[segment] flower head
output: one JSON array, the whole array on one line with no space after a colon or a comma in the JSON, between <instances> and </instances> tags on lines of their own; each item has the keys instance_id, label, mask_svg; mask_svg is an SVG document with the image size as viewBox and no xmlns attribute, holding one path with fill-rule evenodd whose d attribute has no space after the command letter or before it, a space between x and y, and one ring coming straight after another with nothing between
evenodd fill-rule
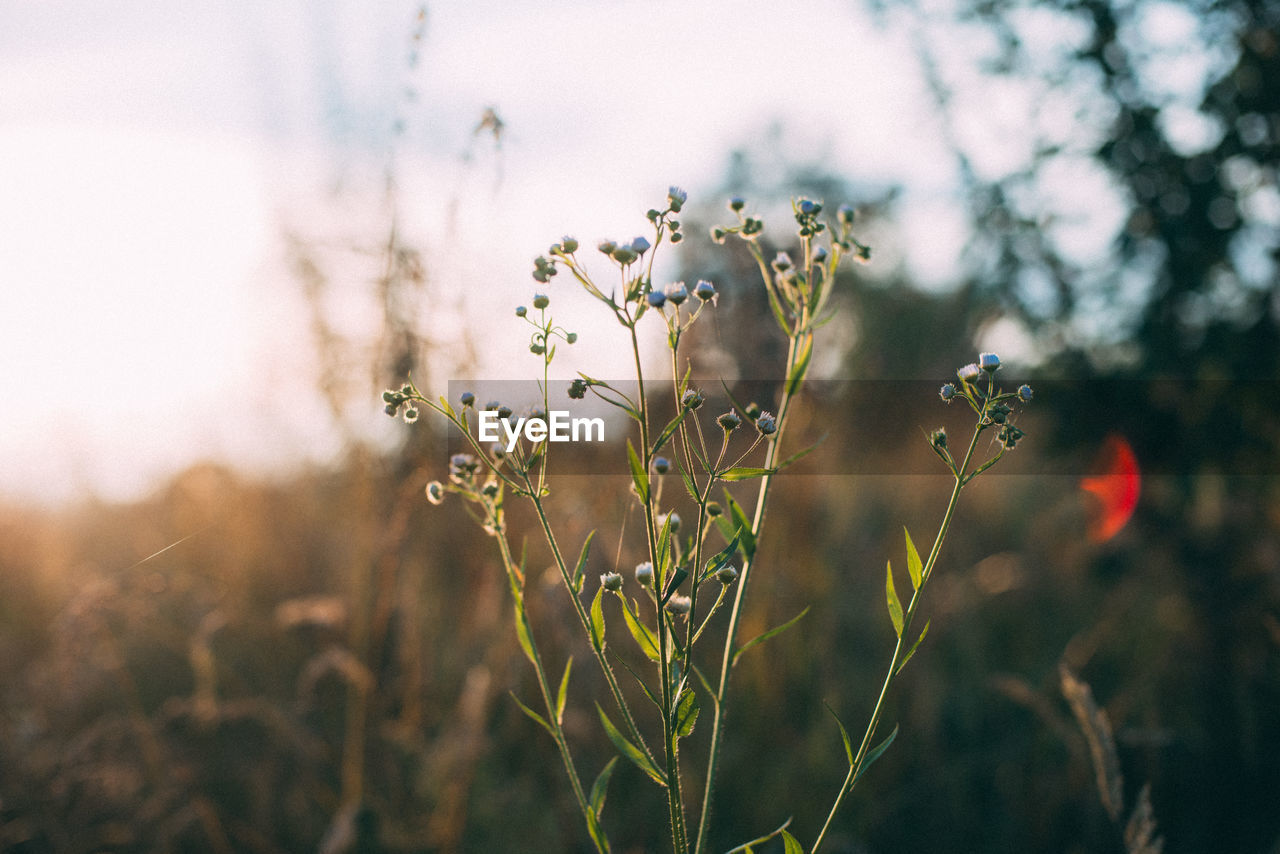
<instances>
[{"instance_id":1,"label":"flower head","mask_svg":"<svg viewBox=\"0 0 1280 854\"><path fill-rule=\"evenodd\" d=\"M678 306L684 302L688 297L688 292L683 281L669 283L664 289L664 294L667 300Z\"/></svg>"},{"instance_id":2,"label":"flower head","mask_svg":"<svg viewBox=\"0 0 1280 854\"><path fill-rule=\"evenodd\" d=\"M682 395L681 400L681 404L684 408L692 410L699 408L702 404L704 400L703 395L698 391L694 389L687 389Z\"/></svg>"},{"instance_id":3,"label":"flower head","mask_svg":"<svg viewBox=\"0 0 1280 854\"><path fill-rule=\"evenodd\" d=\"M1001 363L998 355L992 352L980 353L978 364L982 371L993 372L999 368Z\"/></svg>"},{"instance_id":4,"label":"flower head","mask_svg":"<svg viewBox=\"0 0 1280 854\"><path fill-rule=\"evenodd\" d=\"M1033 389L1028 385L1024 384L1018 388L1017 394L1020 400L1025 403L1029 402L1033 399L1034 393Z\"/></svg>"},{"instance_id":5,"label":"flower head","mask_svg":"<svg viewBox=\"0 0 1280 854\"><path fill-rule=\"evenodd\" d=\"M981 369L977 363L970 363L957 370L957 375L960 380L964 382L973 382L981 375Z\"/></svg>"},{"instance_id":6,"label":"flower head","mask_svg":"<svg viewBox=\"0 0 1280 854\"><path fill-rule=\"evenodd\" d=\"M635 577L637 582L643 586L647 587L652 586L654 578L654 569L652 563L646 561L637 565L635 569Z\"/></svg>"},{"instance_id":7,"label":"flower head","mask_svg":"<svg viewBox=\"0 0 1280 854\"><path fill-rule=\"evenodd\" d=\"M668 472L670 468L670 461L665 457L654 457L652 464L653 470L658 474L664 474Z\"/></svg>"},{"instance_id":8,"label":"flower head","mask_svg":"<svg viewBox=\"0 0 1280 854\"><path fill-rule=\"evenodd\" d=\"M636 236L631 242L628 248L638 256L642 255L651 247L649 242L644 236Z\"/></svg>"},{"instance_id":9,"label":"flower head","mask_svg":"<svg viewBox=\"0 0 1280 854\"><path fill-rule=\"evenodd\" d=\"M777 428L776 420L774 415L766 411L761 413L756 419L755 423L758 431L761 435L768 436L776 432Z\"/></svg>"},{"instance_id":10,"label":"flower head","mask_svg":"<svg viewBox=\"0 0 1280 854\"><path fill-rule=\"evenodd\" d=\"M681 188L673 185L669 188L668 195L668 201L670 209L674 212L680 212L684 203L687 201L687 192Z\"/></svg>"},{"instance_id":11,"label":"flower head","mask_svg":"<svg viewBox=\"0 0 1280 854\"><path fill-rule=\"evenodd\" d=\"M661 309L665 304L667 297L662 291L652 290L647 294L647 300L650 306L654 308Z\"/></svg>"},{"instance_id":12,"label":"flower head","mask_svg":"<svg viewBox=\"0 0 1280 854\"><path fill-rule=\"evenodd\" d=\"M718 416L717 422L726 433L733 431L741 424L741 417L732 409Z\"/></svg>"},{"instance_id":13,"label":"flower head","mask_svg":"<svg viewBox=\"0 0 1280 854\"><path fill-rule=\"evenodd\" d=\"M432 481L425 487L425 494L428 501L434 505L438 505L443 502L445 495L444 486L438 481Z\"/></svg>"},{"instance_id":14,"label":"flower head","mask_svg":"<svg viewBox=\"0 0 1280 854\"><path fill-rule=\"evenodd\" d=\"M733 583L738 578L739 572L733 565L726 565L716 572L715 576L722 584L726 586Z\"/></svg>"},{"instance_id":15,"label":"flower head","mask_svg":"<svg viewBox=\"0 0 1280 854\"><path fill-rule=\"evenodd\" d=\"M618 573L614 572L607 572L600 575L602 588L614 592L621 590L623 582L622 576Z\"/></svg>"},{"instance_id":16,"label":"flower head","mask_svg":"<svg viewBox=\"0 0 1280 854\"><path fill-rule=\"evenodd\" d=\"M710 281L704 280L699 280L695 287L694 293L701 301L705 302L714 300L717 295L715 287Z\"/></svg>"},{"instance_id":17,"label":"flower head","mask_svg":"<svg viewBox=\"0 0 1280 854\"><path fill-rule=\"evenodd\" d=\"M949 402L957 395L957 390L954 384L950 383L945 383L941 388L939 393L942 400L948 402Z\"/></svg>"},{"instance_id":18,"label":"flower head","mask_svg":"<svg viewBox=\"0 0 1280 854\"><path fill-rule=\"evenodd\" d=\"M549 298L543 294L535 294L533 301L534 308L543 309L549 305Z\"/></svg>"},{"instance_id":19,"label":"flower head","mask_svg":"<svg viewBox=\"0 0 1280 854\"><path fill-rule=\"evenodd\" d=\"M666 602L665 609L674 616L681 616L689 614L691 609L691 599L687 596L673 596Z\"/></svg>"}]
</instances>

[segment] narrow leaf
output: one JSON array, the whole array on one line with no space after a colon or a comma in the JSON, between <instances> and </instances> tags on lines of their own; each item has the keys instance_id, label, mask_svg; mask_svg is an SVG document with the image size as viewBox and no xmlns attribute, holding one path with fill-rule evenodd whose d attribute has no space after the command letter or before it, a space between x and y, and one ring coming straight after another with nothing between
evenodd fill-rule
<instances>
[{"instance_id":1,"label":"narrow leaf","mask_svg":"<svg viewBox=\"0 0 1280 854\"><path fill-rule=\"evenodd\" d=\"M663 787L667 785L665 776L654 764L650 758L618 731L602 708L597 703L597 709L603 725L610 740L622 755L638 767Z\"/></svg>"},{"instance_id":2,"label":"narrow leaf","mask_svg":"<svg viewBox=\"0 0 1280 854\"><path fill-rule=\"evenodd\" d=\"M605 625L602 608L602 596L605 588L601 585L597 590L590 609L591 619L592 643L594 648L598 651L603 649L605 644Z\"/></svg>"},{"instance_id":3,"label":"narrow leaf","mask_svg":"<svg viewBox=\"0 0 1280 854\"><path fill-rule=\"evenodd\" d=\"M869 768L888 748L897 736L899 728L895 723L895 727L888 737L877 746L869 751L850 786L855 785L861 777Z\"/></svg>"},{"instance_id":4,"label":"narrow leaf","mask_svg":"<svg viewBox=\"0 0 1280 854\"><path fill-rule=\"evenodd\" d=\"M642 503L647 503L649 495L649 477L629 438L627 444L628 457L632 475L638 494Z\"/></svg>"},{"instance_id":5,"label":"narrow leaf","mask_svg":"<svg viewBox=\"0 0 1280 854\"><path fill-rule=\"evenodd\" d=\"M903 627L903 611L895 587L892 574L891 563L887 562L886 593L888 608L896 635L901 638Z\"/></svg>"},{"instance_id":6,"label":"narrow leaf","mask_svg":"<svg viewBox=\"0 0 1280 854\"><path fill-rule=\"evenodd\" d=\"M666 603L689 575L688 571L682 567L677 567L668 581L658 604L665 605Z\"/></svg>"},{"instance_id":7,"label":"narrow leaf","mask_svg":"<svg viewBox=\"0 0 1280 854\"><path fill-rule=\"evenodd\" d=\"M700 496L697 490L696 485L690 475L685 471L683 467L678 467L681 478L687 492L696 503L700 500Z\"/></svg>"},{"instance_id":8,"label":"narrow leaf","mask_svg":"<svg viewBox=\"0 0 1280 854\"><path fill-rule=\"evenodd\" d=\"M441 407L445 413L450 419L454 420L458 419L456 413L448 401L447 398L442 395L439 399Z\"/></svg>"},{"instance_id":9,"label":"narrow leaf","mask_svg":"<svg viewBox=\"0 0 1280 854\"><path fill-rule=\"evenodd\" d=\"M739 537L736 533L729 542L727 546L706 562L703 573L699 580L703 581L713 575L729 563L736 551L738 543Z\"/></svg>"},{"instance_id":10,"label":"narrow leaf","mask_svg":"<svg viewBox=\"0 0 1280 854\"><path fill-rule=\"evenodd\" d=\"M823 435L814 443L790 456L776 466L777 471L783 469L791 465L806 456L817 448L825 441L829 433Z\"/></svg>"},{"instance_id":11,"label":"narrow leaf","mask_svg":"<svg viewBox=\"0 0 1280 854\"><path fill-rule=\"evenodd\" d=\"M678 737L686 737L693 732L700 710L700 704L696 693L692 688L688 688L680 697L675 712L673 722L675 732Z\"/></svg>"},{"instance_id":12,"label":"narrow leaf","mask_svg":"<svg viewBox=\"0 0 1280 854\"><path fill-rule=\"evenodd\" d=\"M624 600L623 609L625 621L633 637L643 653L653 661L661 661L657 635L650 629L633 613L630 604Z\"/></svg>"},{"instance_id":13,"label":"narrow leaf","mask_svg":"<svg viewBox=\"0 0 1280 854\"><path fill-rule=\"evenodd\" d=\"M597 850L607 852L611 850L608 840L600 824L600 820L597 814L588 811L587 816L588 831L597 848Z\"/></svg>"},{"instance_id":14,"label":"narrow leaf","mask_svg":"<svg viewBox=\"0 0 1280 854\"><path fill-rule=\"evenodd\" d=\"M607 788L619 757L612 757L597 777L590 791L589 802L592 811L597 817L601 817L607 794Z\"/></svg>"},{"instance_id":15,"label":"narrow leaf","mask_svg":"<svg viewBox=\"0 0 1280 854\"><path fill-rule=\"evenodd\" d=\"M522 702L513 692L509 692L513 699L524 713L541 726L554 738L554 731L549 723L540 715Z\"/></svg>"},{"instance_id":16,"label":"narrow leaf","mask_svg":"<svg viewBox=\"0 0 1280 854\"><path fill-rule=\"evenodd\" d=\"M625 659L615 653L615 660L619 662L631 675L636 681L646 696L654 706L660 710L662 709L662 705L657 696L653 693L639 673L637 673Z\"/></svg>"},{"instance_id":17,"label":"narrow leaf","mask_svg":"<svg viewBox=\"0 0 1280 854\"><path fill-rule=\"evenodd\" d=\"M898 666L894 674L900 673L915 653L927 634L931 623L927 620L920 634Z\"/></svg>"},{"instance_id":18,"label":"narrow leaf","mask_svg":"<svg viewBox=\"0 0 1280 854\"><path fill-rule=\"evenodd\" d=\"M812 356L814 336L809 334L787 381L787 391L789 395L793 394L803 381Z\"/></svg>"},{"instance_id":19,"label":"narrow leaf","mask_svg":"<svg viewBox=\"0 0 1280 854\"><path fill-rule=\"evenodd\" d=\"M665 427L654 444L651 453L656 454L662 448L675 432L691 410L682 407L681 412L674 417Z\"/></svg>"},{"instance_id":20,"label":"narrow leaf","mask_svg":"<svg viewBox=\"0 0 1280 854\"><path fill-rule=\"evenodd\" d=\"M750 854L753 850L753 846L762 844L779 835L788 827L793 819L789 817L782 825L773 831L767 834L735 847L726 852L726 854Z\"/></svg>"},{"instance_id":21,"label":"narrow leaf","mask_svg":"<svg viewBox=\"0 0 1280 854\"><path fill-rule=\"evenodd\" d=\"M908 531L904 525L904 531L907 554L907 560L908 568L913 585L913 589L918 590L922 583L922 561Z\"/></svg>"},{"instance_id":22,"label":"narrow leaf","mask_svg":"<svg viewBox=\"0 0 1280 854\"><path fill-rule=\"evenodd\" d=\"M825 705L836 721L839 727L850 768L854 763L854 755L851 741L846 728L841 720L832 708L824 702Z\"/></svg>"},{"instance_id":23,"label":"narrow leaf","mask_svg":"<svg viewBox=\"0 0 1280 854\"><path fill-rule=\"evenodd\" d=\"M567 697L567 692L573 660L571 655L566 663L566 665L558 691L556 705L556 718L558 723L562 724L564 711Z\"/></svg>"},{"instance_id":24,"label":"narrow leaf","mask_svg":"<svg viewBox=\"0 0 1280 854\"><path fill-rule=\"evenodd\" d=\"M803 847L788 831L784 830L780 833L784 843L784 854L805 854Z\"/></svg>"},{"instance_id":25,"label":"narrow leaf","mask_svg":"<svg viewBox=\"0 0 1280 854\"><path fill-rule=\"evenodd\" d=\"M588 556L589 549L596 532L594 528L587 536L580 551L573 575L574 592L580 592L582 587L583 579Z\"/></svg>"},{"instance_id":26,"label":"narrow leaf","mask_svg":"<svg viewBox=\"0 0 1280 854\"><path fill-rule=\"evenodd\" d=\"M515 601L515 620L518 640L526 656L532 664L536 661L533 647L533 643L523 604L522 597Z\"/></svg>"},{"instance_id":27,"label":"narrow leaf","mask_svg":"<svg viewBox=\"0 0 1280 854\"><path fill-rule=\"evenodd\" d=\"M754 555L756 548L756 539L751 527L751 523L740 505L726 489L725 491L726 501L734 521L738 527L738 535L740 539L740 547L746 559L751 559Z\"/></svg>"},{"instance_id":28,"label":"narrow leaf","mask_svg":"<svg viewBox=\"0 0 1280 854\"><path fill-rule=\"evenodd\" d=\"M760 477L776 473L777 468L751 467L740 466L731 468L723 472L718 475L719 479L726 481L733 482L741 481Z\"/></svg>"},{"instance_id":29,"label":"narrow leaf","mask_svg":"<svg viewBox=\"0 0 1280 854\"><path fill-rule=\"evenodd\" d=\"M751 648L766 641L788 629L794 625L807 614L809 607L807 607L790 620L783 624L765 632L743 645L735 654L733 660L735 665L738 658Z\"/></svg>"}]
</instances>

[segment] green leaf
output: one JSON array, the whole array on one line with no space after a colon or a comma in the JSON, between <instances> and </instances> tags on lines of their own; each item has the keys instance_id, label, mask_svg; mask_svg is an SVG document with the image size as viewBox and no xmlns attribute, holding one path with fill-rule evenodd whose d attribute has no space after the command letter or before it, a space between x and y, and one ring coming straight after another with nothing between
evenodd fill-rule
<instances>
[{"instance_id":1,"label":"green leaf","mask_svg":"<svg viewBox=\"0 0 1280 854\"><path fill-rule=\"evenodd\" d=\"M599 816L592 812L588 811L587 816L588 831L598 850L608 852L611 850L608 840L601 825Z\"/></svg>"},{"instance_id":2,"label":"green leaf","mask_svg":"<svg viewBox=\"0 0 1280 854\"><path fill-rule=\"evenodd\" d=\"M892 574L891 563L887 562L886 593L888 608L896 635L900 638L903 630L903 611L895 587Z\"/></svg>"},{"instance_id":3,"label":"green leaf","mask_svg":"<svg viewBox=\"0 0 1280 854\"><path fill-rule=\"evenodd\" d=\"M660 785L667 786L667 782L665 776L645 753L629 741L618 731L602 708L597 704L597 709L603 725L610 740L623 756L637 766Z\"/></svg>"},{"instance_id":4,"label":"green leaf","mask_svg":"<svg viewBox=\"0 0 1280 854\"><path fill-rule=\"evenodd\" d=\"M741 481L760 477L776 473L777 468L749 467L740 466L731 468L723 472L718 475L719 479L726 481L733 482Z\"/></svg>"},{"instance_id":5,"label":"green leaf","mask_svg":"<svg viewBox=\"0 0 1280 854\"><path fill-rule=\"evenodd\" d=\"M696 503L701 500L695 483L691 477L682 466L678 466L680 475L687 492Z\"/></svg>"},{"instance_id":6,"label":"green leaf","mask_svg":"<svg viewBox=\"0 0 1280 854\"><path fill-rule=\"evenodd\" d=\"M605 643L605 625L602 608L602 596L605 588L601 585L597 590L590 609L591 619L591 640L594 648L598 651L603 650Z\"/></svg>"},{"instance_id":7,"label":"green leaf","mask_svg":"<svg viewBox=\"0 0 1280 854\"><path fill-rule=\"evenodd\" d=\"M681 567L677 567L668 581L661 596L659 604L664 606L683 582L689 575L688 571Z\"/></svg>"},{"instance_id":8,"label":"green leaf","mask_svg":"<svg viewBox=\"0 0 1280 854\"><path fill-rule=\"evenodd\" d=\"M907 554L907 560L908 568L913 585L913 589L918 590L922 583L922 561L908 531L904 525L904 530Z\"/></svg>"},{"instance_id":9,"label":"green leaf","mask_svg":"<svg viewBox=\"0 0 1280 854\"><path fill-rule=\"evenodd\" d=\"M700 705L696 692L691 688L687 688L678 701L673 720L674 729L677 737L686 737L693 732L700 710Z\"/></svg>"},{"instance_id":10,"label":"green leaf","mask_svg":"<svg viewBox=\"0 0 1280 854\"><path fill-rule=\"evenodd\" d=\"M812 356L814 337L810 332L805 343L787 380L787 394L792 396L803 381Z\"/></svg>"},{"instance_id":11,"label":"green leaf","mask_svg":"<svg viewBox=\"0 0 1280 854\"><path fill-rule=\"evenodd\" d=\"M541 726L554 738L555 734L553 728L543 717L519 700L513 692L509 692L513 699L524 713Z\"/></svg>"},{"instance_id":12,"label":"green leaf","mask_svg":"<svg viewBox=\"0 0 1280 854\"><path fill-rule=\"evenodd\" d=\"M626 623L633 637L645 655L653 661L661 661L658 640L656 634L645 625L632 611L631 605L624 598L623 603L623 610Z\"/></svg>"},{"instance_id":13,"label":"green leaf","mask_svg":"<svg viewBox=\"0 0 1280 854\"><path fill-rule=\"evenodd\" d=\"M729 564L737 549L739 537L736 533L726 547L706 562L703 573L699 580L704 581Z\"/></svg>"},{"instance_id":14,"label":"green leaf","mask_svg":"<svg viewBox=\"0 0 1280 854\"><path fill-rule=\"evenodd\" d=\"M895 674L900 673L907 663L913 656L928 632L930 624L927 620L920 634L896 669Z\"/></svg>"},{"instance_id":15,"label":"green leaf","mask_svg":"<svg viewBox=\"0 0 1280 854\"><path fill-rule=\"evenodd\" d=\"M788 831L784 830L780 832L784 843L784 854L805 854L803 847Z\"/></svg>"},{"instance_id":16,"label":"green leaf","mask_svg":"<svg viewBox=\"0 0 1280 854\"><path fill-rule=\"evenodd\" d=\"M607 796L607 788L619 757L612 757L597 777L590 791L589 802L591 810L597 818L601 816Z\"/></svg>"},{"instance_id":17,"label":"green leaf","mask_svg":"<svg viewBox=\"0 0 1280 854\"><path fill-rule=\"evenodd\" d=\"M515 620L518 640L526 656L532 664L536 662L530 630L521 597L515 601Z\"/></svg>"},{"instance_id":18,"label":"green leaf","mask_svg":"<svg viewBox=\"0 0 1280 854\"><path fill-rule=\"evenodd\" d=\"M628 457L632 475L641 503L647 503L649 495L649 477L629 438L627 444Z\"/></svg>"},{"instance_id":19,"label":"green leaf","mask_svg":"<svg viewBox=\"0 0 1280 854\"><path fill-rule=\"evenodd\" d=\"M654 444L651 452L656 455L659 451L673 435L690 411L682 407L681 412L674 417L665 427Z\"/></svg>"},{"instance_id":20,"label":"green leaf","mask_svg":"<svg viewBox=\"0 0 1280 854\"><path fill-rule=\"evenodd\" d=\"M567 691L570 679L570 674L573 660L571 655L566 663L566 665L558 691L556 705L556 718L558 723L563 724L563 717L567 696Z\"/></svg>"},{"instance_id":21,"label":"green leaf","mask_svg":"<svg viewBox=\"0 0 1280 854\"><path fill-rule=\"evenodd\" d=\"M787 622L763 633L745 644L735 653L733 661L735 665L738 658L751 648L766 641L788 629L794 625L807 614L809 607L807 607Z\"/></svg>"},{"instance_id":22,"label":"green leaf","mask_svg":"<svg viewBox=\"0 0 1280 854\"><path fill-rule=\"evenodd\" d=\"M622 665L636 681L646 696L655 707L660 710L662 709L662 704L656 695L652 692L639 673L623 658L615 653L615 660L622 664Z\"/></svg>"},{"instance_id":23,"label":"green leaf","mask_svg":"<svg viewBox=\"0 0 1280 854\"><path fill-rule=\"evenodd\" d=\"M877 746L868 752L858 772L850 784L851 789L856 784L861 777L869 768L888 748L897 736L899 728L895 723L895 727L888 737Z\"/></svg>"},{"instance_id":24,"label":"green leaf","mask_svg":"<svg viewBox=\"0 0 1280 854\"><path fill-rule=\"evenodd\" d=\"M450 404L445 396L441 395L439 399L442 409L447 416L452 420L456 420L457 416L455 411Z\"/></svg>"},{"instance_id":25,"label":"green leaf","mask_svg":"<svg viewBox=\"0 0 1280 854\"><path fill-rule=\"evenodd\" d=\"M593 529L587 536L580 551L572 578L575 592L581 591L585 569L588 557L588 552L596 531Z\"/></svg>"},{"instance_id":26,"label":"green leaf","mask_svg":"<svg viewBox=\"0 0 1280 854\"><path fill-rule=\"evenodd\" d=\"M850 738L846 728L840 718L830 706L824 702L824 704L835 720L840 730L849 765L852 767L854 763L854 754Z\"/></svg>"},{"instance_id":27,"label":"green leaf","mask_svg":"<svg viewBox=\"0 0 1280 854\"><path fill-rule=\"evenodd\" d=\"M739 544L745 558L750 559L754 556L756 548L756 539L752 531L751 523L742 508L726 488L725 493L726 501L734 521L738 527Z\"/></svg>"}]
</instances>

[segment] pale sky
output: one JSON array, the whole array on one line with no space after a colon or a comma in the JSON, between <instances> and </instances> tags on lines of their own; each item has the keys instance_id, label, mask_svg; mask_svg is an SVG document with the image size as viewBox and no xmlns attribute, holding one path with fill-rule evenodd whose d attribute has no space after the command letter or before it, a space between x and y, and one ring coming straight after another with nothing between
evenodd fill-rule
<instances>
[{"instance_id":1,"label":"pale sky","mask_svg":"<svg viewBox=\"0 0 1280 854\"><path fill-rule=\"evenodd\" d=\"M332 246L330 274L345 329L356 341L373 320L370 283L380 260L349 248L374 247L387 233L382 176L394 161L406 237L423 251L432 282L464 297L469 312L501 339L502 321L534 292L530 260L566 232L586 241L643 233L643 214L677 182L696 199L718 185L730 150L749 144L779 122L788 153L868 186L908 189L896 249L924 282L946 283L966 238L951 162L907 32L877 26L857 3L814 0L792 4L761 2L450 2L430 4L416 68L408 65L417 4L403 1L104 3L7 3L0 38L0 394L0 496L60 500L92 492L113 499L141 495L161 477L205 456L270 468L328 458L341 444L310 384L314 369L300 285L289 269L282 235L291 233ZM958 134L987 153L978 168L997 173L1018 163L1017 131L1046 93L1011 83ZM376 396L352 409L345 427L355 435L386 438L394 427L377 409ZM484 108L493 106L507 124L500 151L471 133ZM607 358L616 342L583 338L576 359ZM519 349L491 336L483 353L499 365ZM1109 236L1096 227L1080 236L1086 253ZM984 49L980 39L954 54L961 63ZM1100 177L1063 175L1064 186Z\"/></svg>"}]
</instances>

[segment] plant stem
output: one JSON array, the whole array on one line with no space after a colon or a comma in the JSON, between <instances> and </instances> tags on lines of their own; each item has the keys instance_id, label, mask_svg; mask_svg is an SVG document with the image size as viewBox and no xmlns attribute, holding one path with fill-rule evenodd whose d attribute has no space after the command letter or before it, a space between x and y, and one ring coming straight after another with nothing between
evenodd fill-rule
<instances>
[{"instance_id":1,"label":"plant stem","mask_svg":"<svg viewBox=\"0 0 1280 854\"><path fill-rule=\"evenodd\" d=\"M963 462L955 474L955 483L939 530L922 571L920 585L914 592L903 617L903 624L888 668L857 753L823 826L809 853L815 854L819 849L844 798L856 785L876 732L886 697L899 671L900 662L909 636L909 632L926 584L932 573L952 520L959 496L966 483L965 474L972 459L982 429L981 418L975 430Z\"/></svg>"}]
</instances>

